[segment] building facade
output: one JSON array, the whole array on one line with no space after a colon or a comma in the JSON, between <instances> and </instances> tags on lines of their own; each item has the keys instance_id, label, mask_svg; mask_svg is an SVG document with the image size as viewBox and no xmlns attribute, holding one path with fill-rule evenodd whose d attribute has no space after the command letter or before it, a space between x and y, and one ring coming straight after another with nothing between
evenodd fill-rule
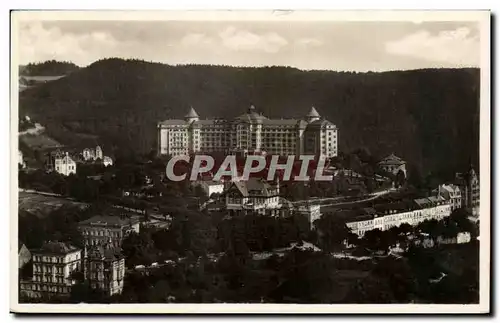
<instances>
[{"instance_id":1,"label":"building facade","mask_svg":"<svg viewBox=\"0 0 500 323\"><path fill-rule=\"evenodd\" d=\"M462 200L462 206L471 212L475 216L479 216L479 209L480 191L479 180L477 175L471 164L469 170L465 173L460 173L456 175L457 183L460 188L461 192Z\"/></svg>"},{"instance_id":2,"label":"building facade","mask_svg":"<svg viewBox=\"0 0 500 323\"><path fill-rule=\"evenodd\" d=\"M92 246L109 244L114 247L120 247L123 240L129 233L134 232L139 233L140 227L139 221L134 219L122 216L104 216L98 215L79 223L78 227L84 238L85 246Z\"/></svg>"},{"instance_id":3,"label":"building facade","mask_svg":"<svg viewBox=\"0 0 500 323\"><path fill-rule=\"evenodd\" d=\"M37 298L44 297L66 297L70 295L72 287L76 282L72 275L73 272L81 270L81 249L62 242L47 242L38 250L32 250L33 270L33 277L31 282L25 282L21 284L21 293L29 297Z\"/></svg>"},{"instance_id":4,"label":"building facade","mask_svg":"<svg viewBox=\"0 0 500 323\"><path fill-rule=\"evenodd\" d=\"M451 214L451 205L448 201L441 197L430 197L425 198L380 205L376 205L372 208L368 208L351 212L346 215L346 225L354 233L361 237L368 231L376 229L383 231L388 230L393 227L397 227L404 223L415 226L424 221L434 219L439 221Z\"/></svg>"},{"instance_id":5,"label":"building facade","mask_svg":"<svg viewBox=\"0 0 500 323\"><path fill-rule=\"evenodd\" d=\"M258 112L252 105L247 112L232 120L220 119L201 120L193 107L188 113L183 120L173 119L163 121L158 124L158 154L163 155L179 156L200 153L222 152L229 153L263 153L279 155L293 155L308 154L323 157L333 157L337 155L338 139L338 129L333 123L322 118L313 106L310 111L303 119L269 119Z\"/></svg>"},{"instance_id":6,"label":"building facade","mask_svg":"<svg viewBox=\"0 0 500 323\"><path fill-rule=\"evenodd\" d=\"M378 163L379 167L386 171L395 175L400 171L402 171L406 178L406 162L402 159L394 154L391 154L383 159Z\"/></svg>"},{"instance_id":7,"label":"building facade","mask_svg":"<svg viewBox=\"0 0 500 323\"><path fill-rule=\"evenodd\" d=\"M279 194L279 184L272 184L266 181L255 178L251 178L247 181L240 181L232 183L225 192L226 210L237 212L240 211L251 211L260 214L275 214L277 215L281 206Z\"/></svg>"},{"instance_id":8,"label":"building facade","mask_svg":"<svg viewBox=\"0 0 500 323\"><path fill-rule=\"evenodd\" d=\"M96 245L89 247L86 251L84 262L84 276L90 287L94 289L99 289L107 296L109 296L122 293L124 285L125 267L125 258L122 253L120 248L111 246L110 248L105 245Z\"/></svg>"},{"instance_id":9,"label":"building facade","mask_svg":"<svg viewBox=\"0 0 500 323\"><path fill-rule=\"evenodd\" d=\"M71 158L67 152L64 156L59 156L55 158L54 165L54 169L56 172L65 176L69 176L71 174L76 174L77 165L75 161Z\"/></svg>"},{"instance_id":10,"label":"building facade","mask_svg":"<svg viewBox=\"0 0 500 323\"><path fill-rule=\"evenodd\" d=\"M106 167L111 166L113 165L113 161L111 157L107 156L104 156L103 159L103 165Z\"/></svg>"},{"instance_id":11,"label":"building facade","mask_svg":"<svg viewBox=\"0 0 500 323\"><path fill-rule=\"evenodd\" d=\"M457 209L462 207L462 196L461 191L459 186L451 184L447 185L448 184L443 184L438 187L438 196L442 196L445 200L449 200L451 208L451 212Z\"/></svg>"}]
</instances>

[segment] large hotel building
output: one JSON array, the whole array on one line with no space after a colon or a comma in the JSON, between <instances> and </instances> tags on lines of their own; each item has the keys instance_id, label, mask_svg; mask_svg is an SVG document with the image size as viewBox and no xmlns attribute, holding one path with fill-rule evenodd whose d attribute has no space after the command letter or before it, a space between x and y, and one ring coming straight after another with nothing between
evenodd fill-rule
<instances>
[{"instance_id":1,"label":"large hotel building","mask_svg":"<svg viewBox=\"0 0 500 323\"><path fill-rule=\"evenodd\" d=\"M202 120L192 107L184 119L170 119L158 123L158 154L163 155L169 155L174 156L217 152L250 154L259 153L282 155L297 155L302 154L315 155L319 157L333 157L337 155L338 139L338 129L334 124L320 116L313 106L309 112L303 119L270 119L257 112L252 105L246 113L237 117L233 120L221 119L214 119Z\"/></svg>"}]
</instances>

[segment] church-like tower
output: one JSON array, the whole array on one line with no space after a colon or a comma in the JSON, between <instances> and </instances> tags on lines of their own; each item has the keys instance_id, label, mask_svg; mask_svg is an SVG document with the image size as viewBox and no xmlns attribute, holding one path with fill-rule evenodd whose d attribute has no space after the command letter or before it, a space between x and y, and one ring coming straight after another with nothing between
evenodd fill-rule
<instances>
[{"instance_id":1,"label":"church-like tower","mask_svg":"<svg viewBox=\"0 0 500 323\"><path fill-rule=\"evenodd\" d=\"M199 121L199 116L193 107L191 107L189 111L185 116L185 118L186 122L191 123L197 121Z\"/></svg>"}]
</instances>

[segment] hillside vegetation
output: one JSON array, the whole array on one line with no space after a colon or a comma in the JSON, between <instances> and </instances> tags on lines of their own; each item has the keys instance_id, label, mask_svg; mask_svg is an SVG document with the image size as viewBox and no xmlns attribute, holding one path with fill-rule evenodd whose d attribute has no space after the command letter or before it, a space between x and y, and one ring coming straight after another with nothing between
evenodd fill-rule
<instances>
[{"instance_id":1,"label":"hillside vegetation","mask_svg":"<svg viewBox=\"0 0 500 323\"><path fill-rule=\"evenodd\" d=\"M31 63L26 65L20 66L19 71L19 75L24 76L55 76L66 75L73 72L78 70L80 68L73 63L69 62L64 62L52 60L38 63Z\"/></svg>"},{"instance_id":2,"label":"hillside vegetation","mask_svg":"<svg viewBox=\"0 0 500 323\"><path fill-rule=\"evenodd\" d=\"M182 117L192 105L202 118L219 117L231 118L245 112L251 104L267 116L277 118L304 116L313 105L321 115L339 126L339 148L342 152L364 147L377 157L393 152L412 163L447 178L473 161L477 166L479 150L479 69L434 69L377 73L359 73L324 71L304 71L286 67L240 68L221 66L172 66L135 60L105 59L74 72L64 78L23 91L20 95L20 114L33 116L46 126L48 134L66 145L82 145L82 137L74 134L90 134L99 136L99 141L109 149L145 153L156 147L156 123L162 119Z\"/></svg>"}]
</instances>

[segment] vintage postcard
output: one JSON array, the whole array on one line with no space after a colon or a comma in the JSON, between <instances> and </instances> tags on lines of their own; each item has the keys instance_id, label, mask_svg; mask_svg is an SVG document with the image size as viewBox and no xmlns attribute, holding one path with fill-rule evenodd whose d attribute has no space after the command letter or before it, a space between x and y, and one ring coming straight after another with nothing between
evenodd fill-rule
<instances>
[{"instance_id":1,"label":"vintage postcard","mask_svg":"<svg viewBox=\"0 0 500 323\"><path fill-rule=\"evenodd\" d=\"M11 15L11 186L11 312L22 313L483 313L490 312L490 11L272 11L14 11Z\"/></svg>"}]
</instances>

